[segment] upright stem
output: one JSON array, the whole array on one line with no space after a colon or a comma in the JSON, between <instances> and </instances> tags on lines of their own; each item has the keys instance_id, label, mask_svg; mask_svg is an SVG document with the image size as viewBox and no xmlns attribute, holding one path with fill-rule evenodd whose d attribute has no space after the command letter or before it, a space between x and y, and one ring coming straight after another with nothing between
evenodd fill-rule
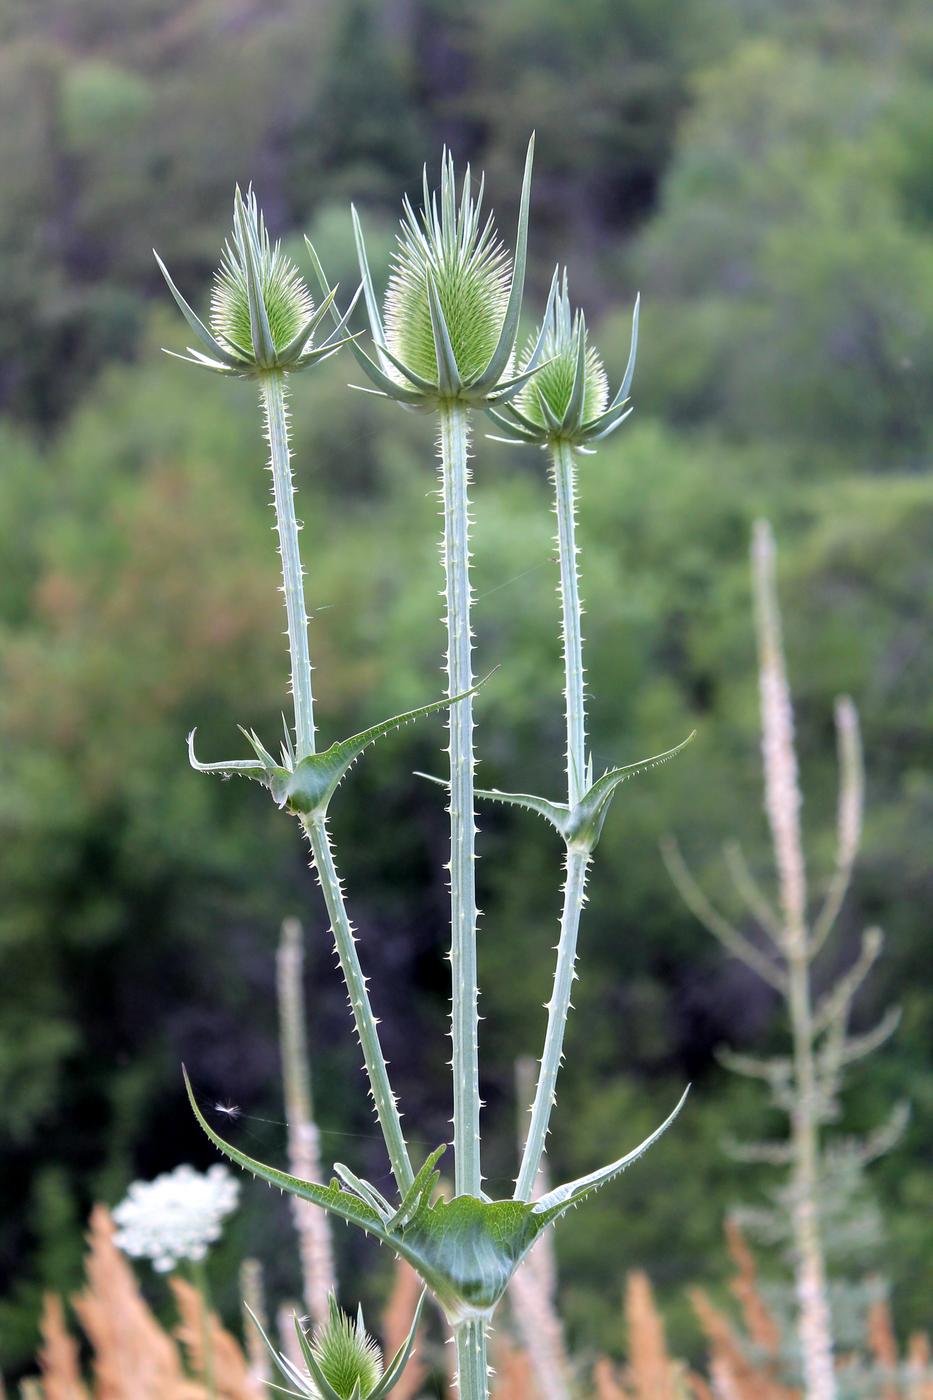
<instances>
[{"instance_id":1,"label":"upright stem","mask_svg":"<svg viewBox=\"0 0 933 1400\"><path fill-rule=\"evenodd\" d=\"M261 399L265 413L286 606L298 761L314 753L313 701L303 581L291 469L284 374L272 370L261 377ZM320 817L304 821L328 914L370 1082L370 1088L399 1192L404 1193L414 1179L375 1021L324 819Z\"/></svg>"},{"instance_id":2,"label":"upright stem","mask_svg":"<svg viewBox=\"0 0 933 1400\"><path fill-rule=\"evenodd\" d=\"M367 983L359 960L353 928L348 915L324 817L315 817L304 821L319 881L331 923L331 930L347 988L349 1000L370 1083L370 1090L399 1192L402 1196L413 1182L414 1176L402 1130L398 1105L389 1081L387 1066L382 1052L377 1025L368 996Z\"/></svg>"},{"instance_id":3,"label":"upright stem","mask_svg":"<svg viewBox=\"0 0 933 1400\"><path fill-rule=\"evenodd\" d=\"M488 1395L488 1362L485 1323L481 1320L473 1320L459 1325L455 1330L458 1370L458 1385L460 1400L485 1400Z\"/></svg>"},{"instance_id":4,"label":"upright stem","mask_svg":"<svg viewBox=\"0 0 933 1400\"><path fill-rule=\"evenodd\" d=\"M291 688L294 704L297 759L301 759L315 751L311 668L308 638L308 622L305 604L297 522L294 507L294 486L290 463L285 377L281 371L270 371L260 377L260 391L269 446L276 522L282 567L291 671Z\"/></svg>"},{"instance_id":5,"label":"upright stem","mask_svg":"<svg viewBox=\"0 0 933 1400\"><path fill-rule=\"evenodd\" d=\"M575 465L572 445L559 439L552 447L552 473L555 489L555 504L560 571L560 590L565 681L566 727L566 756L569 804L572 809L584 795L586 784L585 701L582 650L582 614L577 567Z\"/></svg>"},{"instance_id":6,"label":"upright stem","mask_svg":"<svg viewBox=\"0 0 933 1400\"><path fill-rule=\"evenodd\" d=\"M575 974L576 949L590 855L586 848L568 846L560 934L552 995L547 1005L548 1017L545 1042L528 1133L515 1190L516 1199L530 1201L547 1137L551 1112L556 1098L556 1083L562 1059L562 1047ZM568 804L572 810L585 794L586 783L584 674L582 656L581 608L576 560L575 519L575 467L572 447L562 439L553 445L551 466L555 489L565 683Z\"/></svg>"},{"instance_id":7,"label":"upright stem","mask_svg":"<svg viewBox=\"0 0 933 1400\"><path fill-rule=\"evenodd\" d=\"M449 724L451 858L450 862L452 1011L451 1020L456 1195L479 1196L481 1190L479 1073L478 1068L478 1001L476 935L473 709L471 695L451 706ZM468 425L466 408L453 400L440 406L440 452L444 523L443 558L445 572L448 696L460 694L472 687L471 589L469 572ZM475 1350L481 1344L471 1335L470 1346ZM460 1390L473 1400L473 1390Z\"/></svg>"}]
</instances>

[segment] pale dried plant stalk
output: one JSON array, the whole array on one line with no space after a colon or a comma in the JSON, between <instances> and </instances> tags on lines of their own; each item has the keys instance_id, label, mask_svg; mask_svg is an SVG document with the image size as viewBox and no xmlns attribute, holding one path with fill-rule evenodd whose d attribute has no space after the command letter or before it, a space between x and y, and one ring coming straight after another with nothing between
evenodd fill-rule
<instances>
[{"instance_id":1,"label":"pale dried plant stalk","mask_svg":"<svg viewBox=\"0 0 933 1400\"><path fill-rule=\"evenodd\" d=\"M402 1258L395 1263L393 1287L382 1317L383 1350L385 1355L392 1356L405 1341L423 1287L413 1268ZM423 1358L424 1327L418 1334L417 1348L393 1390L393 1400L412 1400L420 1394L421 1387L427 1376L428 1370Z\"/></svg>"},{"instance_id":2,"label":"pale dried plant stalk","mask_svg":"<svg viewBox=\"0 0 933 1400\"><path fill-rule=\"evenodd\" d=\"M283 1080L288 1130L289 1163L292 1174L304 1181L321 1182L324 1178L321 1160L319 1132L314 1118L303 989L304 946L302 926L296 918L283 921L277 959L277 975ZM295 1228L298 1233L305 1307L315 1325L324 1325L328 1317L328 1298L336 1289L336 1274L330 1224L326 1213L306 1200L293 1195L290 1201Z\"/></svg>"},{"instance_id":3,"label":"pale dried plant stalk","mask_svg":"<svg viewBox=\"0 0 933 1400\"><path fill-rule=\"evenodd\" d=\"M81 1378L79 1351L78 1345L67 1328L62 1303L58 1297L49 1294L45 1297L40 1329L43 1341L39 1356L39 1361L45 1400L87 1400L87 1393ZM0 1398L4 1394L0 1380Z\"/></svg>"},{"instance_id":4,"label":"pale dried plant stalk","mask_svg":"<svg viewBox=\"0 0 933 1400\"><path fill-rule=\"evenodd\" d=\"M781 1339L778 1324L764 1300L760 1291L756 1261L737 1222L731 1219L726 1222L727 1243L730 1255L737 1268L737 1273L729 1286L740 1305L747 1334L752 1343L767 1358L776 1360L779 1354Z\"/></svg>"},{"instance_id":5,"label":"pale dried plant stalk","mask_svg":"<svg viewBox=\"0 0 933 1400\"><path fill-rule=\"evenodd\" d=\"M861 838L863 801L862 755L857 713L850 698L837 699L835 710L840 775L835 869L821 907L810 923L800 818L801 796L794 740L794 716L784 654L775 574L776 556L771 527L763 520L755 526L752 547L752 575L758 648L765 809L773 846L778 895L776 908L758 885L737 843L728 844L725 856L736 887L762 931L764 946L724 918L701 891L672 840L663 845L667 866L687 905L725 947L772 986L785 1002L792 1040L791 1055L762 1061L750 1055L722 1054L727 1066L768 1083L776 1105L789 1116L789 1141L742 1146L738 1153L744 1160L789 1166L790 1176L785 1198L793 1249L798 1341L807 1400L836 1400L837 1386L820 1203L831 1161L823 1140L823 1127L837 1116L837 1099L845 1067L880 1046L897 1024L897 1013L886 1015L875 1029L861 1036L849 1033L849 1018L854 998L881 950L881 932L871 928L864 933L860 953L819 1003L814 1004L812 965L839 915L849 885ZM860 1142L848 1141L843 1151L861 1166L894 1143L905 1121L905 1109L897 1107L888 1126Z\"/></svg>"},{"instance_id":6,"label":"pale dried plant stalk","mask_svg":"<svg viewBox=\"0 0 933 1400\"><path fill-rule=\"evenodd\" d=\"M497 1338L496 1349L495 1381L492 1391L492 1400L532 1400L536 1392L532 1377L532 1364L527 1352L512 1345L503 1333Z\"/></svg>"},{"instance_id":7,"label":"pale dried plant stalk","mask_svg":"<svg viewBox=\"0 0 933 1400\"><path fill-rule=\"evenodd\" d=\"M204 1377L210 1364L214 1391L218 1400L261 1400L266 1389L252 1379L244 1353L232 1335L224 1329L217 1316L208 1309L202 1292L177 1274L170 1281L181 1321L175 1332L186 1351L192 1370L200 1377ZM209 1338L209 1354L205 1348L205 1338Z\"/></svg>"},{"instance_id":8,"label":"pale dried plant stalk","mask_svg":"<svg viewBox=\"0 0 933 1400\"><path fill-rule=\"evenodd\" d=\"M246 1258L240 1266L240 1289L243 1306L242 1325L251 1377L258 1385L270 1379L269 1355L259 1328L268 1333L268 1324L262 1266L256 1258Z\"/></svg>"},{"instance_id":9,"label":"pale dried plant stalk","mask_svg":"<svg viewBox=\"0 0 933 1400\"><path fill-rule=\"evenodd\" d=\"M643 1271L635 1270L628 1274L625 1308L629 1342L629 1365L627 1375L628 1386L635 1400L678 1400L678 1386L675 1377L674 1366L668 1352L663 1322L656 1306L648 1277Z\"/></svg>"},{"instance_id":10,"label":"pale dried plant stalk","mask_svg":"<svg viewBox=\"0 0 933 1400\"><path fill-rule=\"evenodd\" d=\"M186 1378L179 1353L172 1339L161 1329L145 1303L128 1262L113 1243L114 1228L106 1208L97 1205L92 1213L89 1239L90 1251L86 1265L87 1289L73 1302L81 1324L93 1347L94 1400L204 1400L204 1391Z\"/></svg>"},{"instance_id":11,"label":"pale dried plant stalk","mask_svg":"<svg viewBox=\"0 0 933 1400\"><path fill-rule=\"evenodd\" d=\"M570 1400L571 1367L567 1352L563 1327L556 1304L557 1270L553 1235L547 1232L537 1242L510 1282L509 1294L518 1327L534 1373L537 1392L546 1400ZM535 1062L527 1056L517 1060L515 1073L518 1104L523 1105L530 1101L534 1089ZM542 1155L531 1199L537 1199L549 1189L547 1158ZM519 1153L524 1151L525 1123L523 1113L519 1121Z\"/></svg>"}]
</instances>

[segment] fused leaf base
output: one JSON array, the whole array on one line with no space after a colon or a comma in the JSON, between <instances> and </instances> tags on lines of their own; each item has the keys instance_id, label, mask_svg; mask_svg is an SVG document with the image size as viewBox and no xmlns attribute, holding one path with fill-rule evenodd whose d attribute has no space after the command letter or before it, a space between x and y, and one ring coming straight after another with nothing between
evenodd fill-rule
<instances>
[{"instance_id":1,"label":"fused leaf base","mask_svg":"<svg viewBox=\"0 0 933 1400\"><path fill-rule=\"evenodd\" d=\"M460 1195L451 1200L434 1199L440 1175L435 1166L447 1148L439 1147L424 1164L398 1208L393 1208L377 1189L338 1164L334 1167L337 1174L327 1186L302 1180L255 1160L221 1138L210 1126L199 1109L186 1074L185 1079L192 1108L203 1130L217 1147L234 1162L271 1185L309 1201L371 1235L406 1259L429 1287L453 1326L474 1318L490 1318L512 1276L542 1231L645 1153L675 1119L685 1101L686 1091L668 1118L652 1134L629 1153L597 1171L552 1190L535 1202L497 1201Z\"/></svg>"}]
</instances>

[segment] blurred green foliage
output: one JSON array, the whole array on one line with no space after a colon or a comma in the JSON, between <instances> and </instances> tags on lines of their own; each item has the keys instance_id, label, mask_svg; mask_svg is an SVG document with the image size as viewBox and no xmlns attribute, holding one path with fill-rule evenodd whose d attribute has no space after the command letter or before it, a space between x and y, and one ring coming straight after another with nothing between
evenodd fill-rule
<instances>
[{"instance_id":1,"label":"blurred green foliage","mask_svg":"<svg viewBox=\"0 0 933 1400\"><path fill-rule=\"evenodd\" d=\"M485 170L506 231L528 128L539 130L531 298L564 256L612 373L624 364L632 293L645 294L635 420L581 466L581 535L595 761L627 763L700 731L681 760L625 788L603 836L583 932L583 964L551 1146L557 1176L578 1174L639 1139L688 1077L696 1083L688 1111L656 1152L559 1235L564 1305L575 1347L620 1349L617 1303L627 1267L647 1266L670 1313L675 1348L695 1346L683 1285L723 1278L722 1212L768 1187L769 1172L732 1163L720 1143L773 1127L758 1097L715 1067L716 1044L758 1048L780 1037L770 996L705 937L667 884L656 841L675 829L710 888L727 899L718 846L737 831L766 876L747 551L751 519L767 512L777 529L813 870L829 875L834 814L833 695L848 690L861 709L868 769L866 849L835 947L843 966L868 920L886 927L888 951L859 1016L900 1000L905 1020L892 1045L853 1078L848 1122L864 1128L906 1091L916 1110L905 1144L871 1172L891 1240L882 1260L903 1328L930 1322L933 1201L929 1175L933 1017L928 971L930 666L925 644L933 532L928 389L933 375L933 16L921 2L755 6L734 0L366 4L68 0L4 0L0 5L0 559L0 1139L6 1183L0 1222L2 1364L14 1370L32 1353L40 1288L78 1284L82 1222L93 1199L116 1200L131 1177L210 1157L182 1102L177 1065L185 1057L203 1094L243 1105L242 1141L259 1156L282 1153L272 965L279 920L295 912L309 924L308 1000L324 1148L377 1181L384 1167L362 1095L355 1048L301 842L258 789L213 783L188 771L183 737L196 724L205 757L227 756L240 722L274 734L288 679L267 485L250 386L212 382L159 356L185 339L150 258L155 243L187 292L203 294L226 226L233 182L254 180L275 230L310 232L345 289L354 282L346 199L367 203L373 262L386 264L399 197L446 141ZM441 645L430 425L344 387L353 363L343 356L294 388L296 447L321 724L330 737L437 694ZM440 764L441 722L426 722L369 754L335 802L334 820L364 954L411 1133L429 1149L447 1133L444 837L438 794L410 774ZM478 669L500 668L479 701L481 774L492 785L559 791L562 729L552 526L542 456L476 442ZM558 850L545 826L498 808L481 816L483 1034L489 1189L504 1192L515 1169L513 1059L538 1047L558 913ZM228 1249L259 1252L278 1297L296 1286L288 1212L254 1185ZM347 1296L378 1292L385 1263L342 1239Z\"/></svg>"}]
</instances>

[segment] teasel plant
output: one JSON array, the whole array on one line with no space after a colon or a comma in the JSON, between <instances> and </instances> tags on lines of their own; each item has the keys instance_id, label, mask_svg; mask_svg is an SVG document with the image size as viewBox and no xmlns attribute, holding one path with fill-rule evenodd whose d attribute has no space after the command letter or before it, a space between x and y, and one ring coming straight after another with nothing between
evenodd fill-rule
<instances>
[{"instance_id":1,"label":"teasel plant","mask_svg":"<svg viewBox=\"0 0 933 1400\"><path fill-rule=\"evenodd\" d=\"M207 1135L225 1155L255 1176L360 1228L411 1264L453 1328L462 1400L485 1400L488 1394L487 1330L515 1272L546 1228L644 1154L674 1119L684 1099L646 1140L608 1165L532 1198L561 1051L552 1031L538 1092L548 1111L536 1126L514 1197L494 1201L483 1191L480 1156L474 848L473 699L468 445L473 412L504 409L549 365L543 353L550 334L552 366L560 354L555 277L540 331L517 367L515 349L525 271L533 143L525 164L514 258L499 243L491 215L481 222L482 184L475 198L469 171L457 196L453 159L445 152L438 194L427 185L420 216L407 201L383 316L378 306L358 219L352 214L363 279L357 295L342 314L312 247L308 251L323 297L316 308L298 270L270 240L254 196L235 197L233 234L216 278L209 325L201 321L162 268L172 294L201 345L184 357L202 368L257 380L269 451L286 608L294 720L275 759L253 729L242 729L251 756L202 763L189 736L190 762L200 772L257 781L302 825L322 891L398 1199L391 1202L377 1187L338 1162L327 1185L261 1163L221 1137L203 1115L186 1074L190 1105ZM447 632L447 695L323 748L317 748L304 585L294 501L286 385L289 376L326 358L347 343L370 378L369 390L413 409L435 413L438 424ZM406 723L445 710L450 713L449 771L451 934L454 1196L439 1195L441 1144L415 1172L409 1155L326 823L331 802L347 772L372 743ZM573 849L593 851L612 794L623 778L667 756L607 773L596 782L576 748L567 765L582 796L569 805L539 803ZM290 1359L292 1390L304 1363L309 1394L327 1393L308 1358L316 1342L298 1337L303 1362ZM346 329L359 296L365 304L372 344L367 349ZM560 976L572 976L573 955L564 948L559 956ZM328 312L334 328L319 344L314 337ZM372 1393L384 1393L393 1362ZM582 713L574 695L574 725Z\"/></svg>"},{"instance_id":2,"label":"teasel plant","mask_svg":"<svg viewBox=\"0 0 933 1400\"><path fill-rule=\"evenodd\" d=\"M835 868L820 901L810 901L800 816L802 801L795 744L793 704L787 674L776 580L776 548L770 524L760 520L754 527L751 556L758 657L765 810L775 857L777 901L763 889L737 841L727 843L724 854L733 882L759 932L751 936L719 912L692 875L674 838L667 838L662 848L668 871L688 907L729 952L756 973L783 1001L791 1039L790 1054L767 1059L722 1050L721 1060L734 1071L766 1083L774 1104L790 1121L787 1140L730 1146L740 1160L783 1167L789 1175L776 1196L776 1208L742 1213L774 1240L789 1239L795 1284L797 1352L807 1400L834 1400L841 1394L834 1354L834 1331L827 1266L827 1233L835 1195L850 1214L863 1167L895 1145L909 1117L906 1103L896 1104L887 1122L865 1138L827 1139L825 1128L840 1117L839 1095L847 1068L881 1046L896 1029L900 1012L892 1007L870 1031L854 1033L849 1026L853 1003L882 950L882 931L871 927L863 933L860 951L834 983L818 995L817 961L838 919L851 882L861 840L864 780L860 729L855 704L845 695L835 702L835 723L840 774Z\"/></svg>"}]
</instances>

